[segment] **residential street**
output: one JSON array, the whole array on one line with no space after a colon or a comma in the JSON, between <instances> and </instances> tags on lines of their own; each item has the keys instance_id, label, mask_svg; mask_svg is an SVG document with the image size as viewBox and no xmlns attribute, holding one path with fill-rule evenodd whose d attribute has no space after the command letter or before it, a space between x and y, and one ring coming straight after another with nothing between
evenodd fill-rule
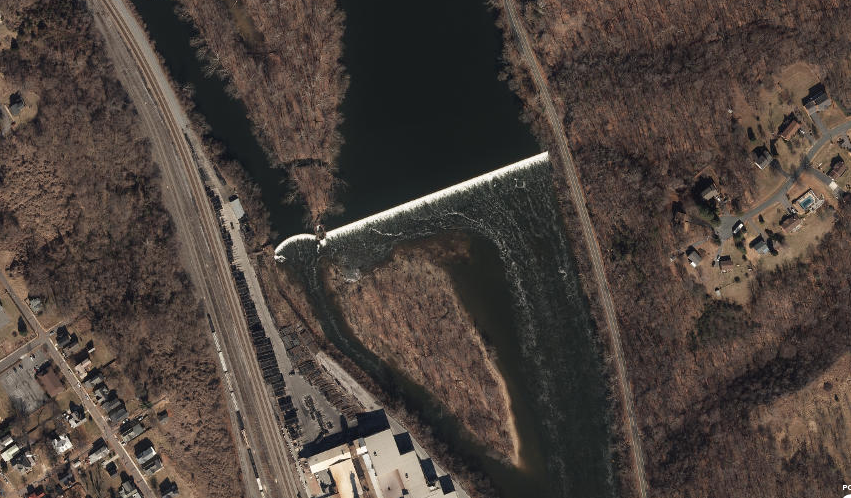
<instances>
[{"instance_id":1,"label":"residential street","mask_svg":"<svg viewBox=\"0 0 851 498\"><path fill-rule=\"evenodd\" d=\"M786 175L787 179L772 193L755 206L739 216L731 215L721 216L721 224L714 229L722 242L733 236L731 229L733 224L740 220L745 223L754 226L758 226L752 221L755 217L773 205L779 203L787 209L793 208L787 194L795 182L804 172L810 173L830 190L830 185L834 182L832 178L811 165L811 161L820 152L822 148L834 139L847 133L851 128L851 119L829 130L822 130L822 135L810 148L803 157L801 164L791 175ZM824 127L822 120L816 115L812 119L820 129ZM842 191L838 186L837 190Z\"/></svg>"},{"instance_id":2,"label":"residential street","mask_svg":"<svg viewBox=\"0 0 851 498\"><path fill-rule=\"evenodd\" d=\"M81 401L86 411L101 431L104 440L121 461L128 473L132 476L137 487L145 498L155 498L156 496L138 467L135 460L120 443L101 410L95 404L81 385L80 380L73 371L54 343L49 338L48 332L43 327L23 300L15 294L5 275L0 272L0 279L6 291L12 298L19 311L26 321L31 331L36 334L37 338L0 361L0 371L17 362L20 357L19 351L32 345L28 351L43 344L48 344L47 349L52 361L57 365L64 376L68 385Z\"/></svg>"}]
</instances>

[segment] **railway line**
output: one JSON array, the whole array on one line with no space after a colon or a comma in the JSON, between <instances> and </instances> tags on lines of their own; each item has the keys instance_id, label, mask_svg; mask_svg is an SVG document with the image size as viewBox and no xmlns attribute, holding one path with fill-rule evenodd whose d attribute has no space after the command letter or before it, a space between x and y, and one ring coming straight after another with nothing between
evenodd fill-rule
<instances>
[{"instance_id":1,"label":"railway line","mask_svg":"<svg viewBox=\"0 0 851 498\"><path fill-rule=\"evenodd\" d=\"M215 340L229 394L232 422L242 436L238 442L241 447L241 465L244 476L254 478L256 485L245 484L249 496L296 497L302 488L297 469L277 418L259 368L254 358L251 339L233 280L217 220L205 192L202 171L206 171L214 189L219 190L215 175L205 158L198 158L197 147L192 147L187 119L144 33L126 5L120 0L99 0L91 3L95 14L100 17L105 31L115 31L132 62L117 60L137 69L139 77L135 82L132 70L125 70L122 79L131 94L162 158L161 164L166 196L171 199L170 208L185 254L186 264L210 318L210 324L221 334Z\"/></svg>"},{"instance_id":2,"label":"railway line","mask_svg":"<svg viewBox=\"0 0 851 498\"><path fill-rule=\"evenodd\" d=\"M595 279L597 283L599 299L604 311L604 317L616 363L616 373L621 392L621 399L624 409L638 494L642 498L647 498L647 485L641 439L635 415L632 390L626 371L619 326L612 296L607 280L599 243L586 206L586 200L568 142L565 130L556 108L546 77L529 40L529 36L517 14L517 7L514 0L504 0L504 7L509 24L516 37L521 55L525 60L532 78L544 113L556 142L559 157L553 163L561 163L570 189L570 194L581 225Z\"/></svg>"}]
</instances>

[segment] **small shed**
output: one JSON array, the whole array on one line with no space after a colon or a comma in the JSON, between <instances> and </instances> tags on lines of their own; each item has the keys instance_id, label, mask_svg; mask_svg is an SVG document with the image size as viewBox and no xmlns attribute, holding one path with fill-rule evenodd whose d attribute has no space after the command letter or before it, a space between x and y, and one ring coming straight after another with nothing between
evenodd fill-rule
<instances>
[{"instance_id":1,"label":"small shed","mask_svg":"<svg viewBox=\"0 0 851 498\"><path fill-rule=\"evenodd\" d=\"M8 108L11 115L14 116L18 116L23 109L25 103L23 98L20 92L16 92L11 94L9 98L9 104Z\"/></svg>"},{"instance_id":2,"label":"small shed","mask_svg":"<svg viewBox=\"0 0 851 498\"><path fill-rule=\"evenodd\" d=\"M718 264L720 269L722 273L726 273L729 270L733 268L733 264L731 256L727 255L719 256Z\"/></svg>"}]
</instances>

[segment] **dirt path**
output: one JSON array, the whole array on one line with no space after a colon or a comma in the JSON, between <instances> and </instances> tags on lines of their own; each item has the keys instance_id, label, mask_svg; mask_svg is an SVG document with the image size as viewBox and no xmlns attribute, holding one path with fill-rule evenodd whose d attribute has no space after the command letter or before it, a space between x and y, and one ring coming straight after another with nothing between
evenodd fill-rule
<instances>
[{"instance_id":1,"label":"dirt path","mask_svg":"<svg viewBox=\"0 0 851 498\"><path fill-rule=\"evenodd\" d=\"M527 64L546 116L557 144L559 158L553 162L561 162L570 188L571 197L581 224L583 235L587 245L598 290L616 362L617 375L628 425L628 432L639 496L643 498L647 497L647 487L644 460L639 432L634 411L633 396L626 372L618 321L609 287L607 281L600 248L586 205L584 193L581 186L562 122L557 112L549 86L542 69L532 48L526 30L517 14L515 0L503 0L506 16L518 42L520 52Z\"/></svg>"}]
</instances>

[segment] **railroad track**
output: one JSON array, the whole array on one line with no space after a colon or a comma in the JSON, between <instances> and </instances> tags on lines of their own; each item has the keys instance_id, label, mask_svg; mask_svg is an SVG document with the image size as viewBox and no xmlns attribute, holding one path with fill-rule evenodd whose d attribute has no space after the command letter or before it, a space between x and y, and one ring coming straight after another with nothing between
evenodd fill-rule
<instances>
[{"instance_id":1,"label":"railroad track","mask_svg":"<svg viewBox=\"0 0 851 498\"><path fill-rule=\"evenodd\" d=\"M635 477L640 498L647 498L647 486L644 459L640 436L635 416L633 396L626 371L619 326L611 293L605 273L601 250L586 205L586 201L562 122L557 112L549 86L540 64L532 48L525 28L517 16L515 0L504 0L504 6L509 23L520 46L520 52L526 61L546 116L556 141L560 159L568 182L574 206L580 221L598 288L598 292L604 311L604 316L616 362L617 377L621 392L628 429Z\"/></svg>"},{"instance_id":2,"label":"railroad track","mask_svg":"<svg viewBox=\"0 0 851 498\"><path fill-rule=\"evenodd\" d=\"M288 447L276 417L260 370L253 357L253 349L248 329L232 278L217 220L207 198L199 171L204 166L195 162L187 137L175 116L177 98L167 99L159 79L165 79L164 73L158 78L127 21L115 4L122 0L98 0L100 5L132 57L144 83L146 93L152 97L177 155L178 168L169 160L162 167L165 183L173 188L176 201L172 211L190 257L190 265L208 311L221 334L225 351L237 382L235 387L242 405L234 407L245 415L249 459L252 452L256 456L259 469L258 482L260 494L274 497L297 496L301 488L295 463L287 451ZM256 471L243 465L243 472L247 477ZM156 123L148 123L154 134ZM129 15L128 6L121 5ZM207 175L215 181L215 174Z\"/></svg>"}]
</instances>

